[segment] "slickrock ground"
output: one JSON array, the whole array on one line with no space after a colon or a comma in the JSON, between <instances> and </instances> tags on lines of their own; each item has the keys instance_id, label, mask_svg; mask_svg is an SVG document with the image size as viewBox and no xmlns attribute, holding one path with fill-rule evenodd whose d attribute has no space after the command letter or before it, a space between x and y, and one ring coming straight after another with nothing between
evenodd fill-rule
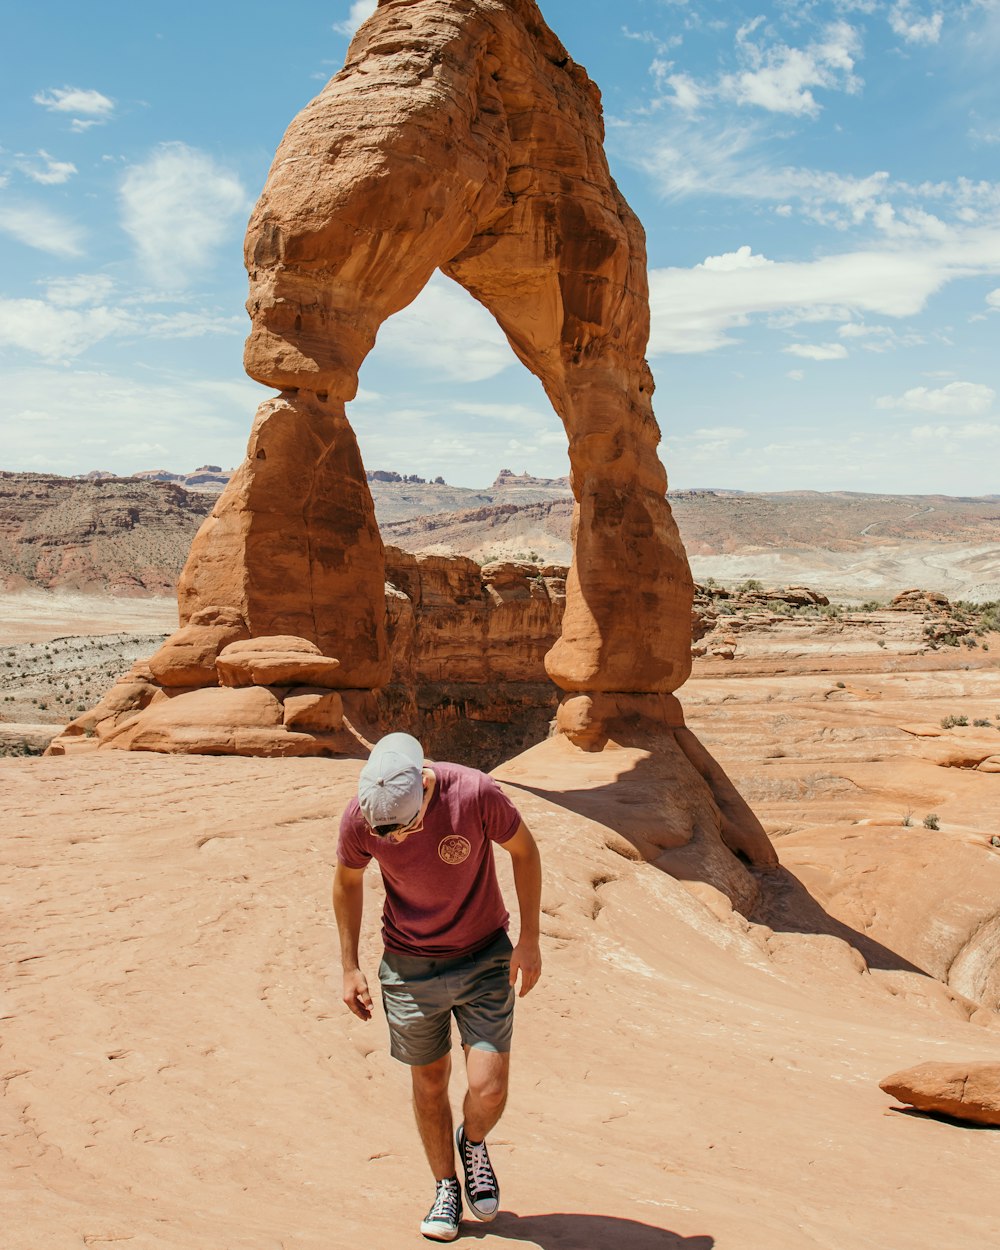
<instances>
[{"instance_id":1,"label":"slickrock ground","mask_svg":"<svg viewBox=\"0 0 1000 1250\"><path fill-rule=\"evenodd\" d=\"M608 820L611 794L597 794L585 816L556 770L509 787L539 837L546 865L543 982L519 1006L512 1102L493 1143L505 1211L493 1225L463 1224L463 1238L488 1247L651 1250L981 1250L1000 1238L995 1132L904 1112L877 1085L886 1075L922 1062L996 1062L1000 1017L965 998L973 989L997 1003L995 913L1000 910L999 777L981 766L1000 745L1000 637L974 649L922 650L915 614L886 612L883 632L838 621L777 621L740 636L733 661L703 656L682 693L690 725L731 774L771 834L784 866L754 924L733 915L707 886L681 884L627 857ZM328 896L337 814L356 782L357 762L168 757L107 753L61 758L0 760L5 955L0 1143L6 1165L4 1246L17 1250L120 1243L143 1250L422 1246L415 1226L431 1197L409 1111L405 1072L386 1056L383 1016L364 1026L342 1009ZM365 962L375 972L380 894L372 879L365 922ZM964 715L970 724L942 729L941 720Z\"/></svg>"}]
</instances>

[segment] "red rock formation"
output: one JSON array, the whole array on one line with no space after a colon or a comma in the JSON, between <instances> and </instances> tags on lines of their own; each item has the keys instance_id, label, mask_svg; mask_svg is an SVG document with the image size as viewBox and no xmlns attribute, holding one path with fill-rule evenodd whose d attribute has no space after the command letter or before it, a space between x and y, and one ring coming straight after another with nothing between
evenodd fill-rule
<instances>
[{"instance_id":1,"label":"red rock formation","mask_svg":"<svg viewBox=\"0 0 1000 1250\"><path fill-rule=\"evenodd\" d=\"M1000 1125L1000 1062L946 1062L929 1062L895 1073L879 1082L881 1088L895 1098L922 1111L943 1114L981 1124Z\"/></svg>"},{"instance_id":2,"label":"red rock formation","mask_svg":"<svg viewBox=\"0 0 1000 1250\"><path fill-rule=\"evenodd\" d=\"M459 6L444 0L384 0L353 41L344 68L292 123L282 141L246 235L252 329L244 355L248 374L284 395L261 406L247 458L197 539L181 587L182 618L209 602L234 604L245 616L252 633L299 633L342 661L344 685L377 686L386 678L388 657L380 626L382 560L371 500L343 406L356 394L358 370L385 319L412 301L438 267L492 310L520 359L541 380L567 431L575 500L574 549L562 634L546 660L551 678L566 691L674 691L689 674L690 573L669 508L651 404L653 381L643 356L649 330L644 232L610 176L605 156L599 92L543 21L534 0L478 0Z\"/></svg>"}]
</instances>

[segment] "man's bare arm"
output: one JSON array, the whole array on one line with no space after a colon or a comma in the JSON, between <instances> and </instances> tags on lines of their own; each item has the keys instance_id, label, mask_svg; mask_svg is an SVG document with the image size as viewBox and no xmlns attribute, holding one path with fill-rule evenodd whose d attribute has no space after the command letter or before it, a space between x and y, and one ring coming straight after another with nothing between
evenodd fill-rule
<instances>
[{"instance_id":1,"label":"man's bare arm","mask_svg":"<svg viewBox=\"0 0 1000 1250\"><path fill-rule=\"evenodd\" d=\"M500 844L511 855L515 888L518 899L520 915L520 930L517 943L511 956L510 982L514 986L519 972L521 976L520 996L527 994L537 982L541 973L541 957L539 943L540 906L542 874L540 856L536 842L522 820L512 838Z\"/></svg>"},{"instance_id":2,"label":"man's bare arm","mask_svg":"<svg viewBox=\"0 0 1000 1250\"><path fill-rule=\"evenodd\" d=\"M370 1020L372 1013L372 1001L367 982L359 963L359 942L363 911L364 869L354 869L338 863L335 873L333 888L333 906L339 933L343 974L343 1000L346 1006L362 1020Z\"/></svg>"}]
</instances>

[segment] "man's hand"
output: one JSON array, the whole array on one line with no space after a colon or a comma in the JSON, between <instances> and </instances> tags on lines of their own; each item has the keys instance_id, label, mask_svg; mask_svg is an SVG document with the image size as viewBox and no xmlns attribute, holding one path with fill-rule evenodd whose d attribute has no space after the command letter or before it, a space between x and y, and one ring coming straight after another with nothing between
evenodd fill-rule
<instances>
[{"instance_id":1,"label":"man's hand","mask_svg":"<svg viewBox=\"0 0 1000 1250\"><path fill-rule=\"evenodd\" d=\"M531 990L540 978L542 964L540 950L538 942L521 938L512 953L510 963L510 986L516 987L518 971L521 976L521 985L517 995L522 998Z\"/></svg>"},{"instance_id":2,"label":"man's hand","mask_svg":"<svg viewBox=\"0 0 1000 1250\"><path fill-rule=\"evenodd\" d=\"M350 1011L362 1020L367 1021L372 1017L372 1001L366 978L359 968L344 973L343 982L343 1001Z\"/></svg>"}]
</instances>

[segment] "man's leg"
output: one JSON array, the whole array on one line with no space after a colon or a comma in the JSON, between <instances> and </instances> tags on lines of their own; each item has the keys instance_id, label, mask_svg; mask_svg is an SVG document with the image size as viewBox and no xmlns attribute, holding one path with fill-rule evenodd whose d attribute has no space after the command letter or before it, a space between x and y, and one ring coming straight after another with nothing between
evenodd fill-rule
<instances>
[{"instance_id":1,"label":"man's leg","mask_svg":"<svg viewBox=\"0 0 1000 1250\"><path fill-rule=\"evenodd\" d=\"M507 1100L509 1072L509 1053L497 1053L465 1046L468 1083L468 1091L465 1097L463 1109L464 1128L467 1139L472 1142L482 1142L501 1117Z\"/></svg>"},{"instance_id":2,"label":"man's leg","mask_svg":"<svg viewBox=\"0 0 1000 1250\"><path fill-rule=\"evenodd\" d=\"M441 1180L455 1176L452 1115L448 1092L452 1057L448 1054L442 1058L429 1064L411 1067L414 1112L418 1128L429 1164L436 1180Z\"/></svg>"}]
</instances>

